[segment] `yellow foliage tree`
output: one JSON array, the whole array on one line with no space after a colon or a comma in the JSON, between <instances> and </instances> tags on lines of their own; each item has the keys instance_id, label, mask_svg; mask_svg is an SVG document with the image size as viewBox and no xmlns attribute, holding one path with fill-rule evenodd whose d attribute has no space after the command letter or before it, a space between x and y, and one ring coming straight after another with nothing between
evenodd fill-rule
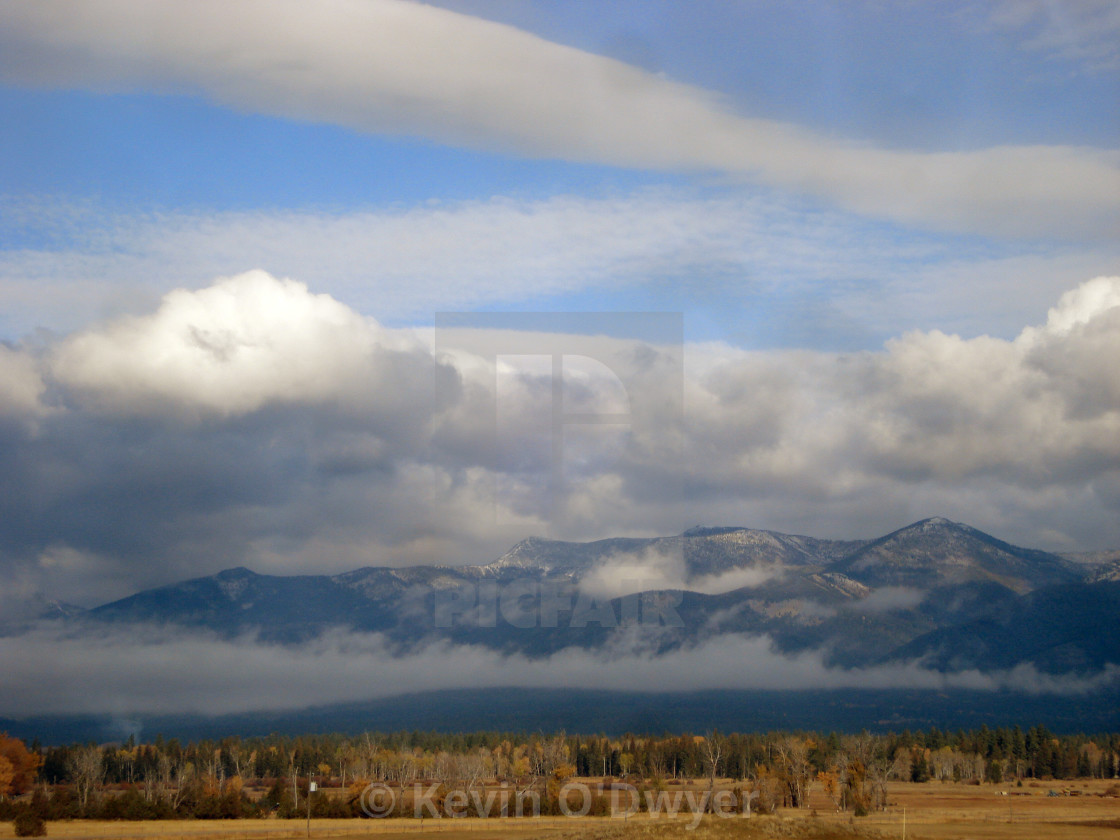
<instances>
[{"instance_id":1,"label":"yellow foliage tree","mask_svg":"<svg viewBox=\"0 0 1120 840\"><path fill-rule=\"evenodd\" d=\"M10 760L5 755L0 755L0 799L4 798L9 790L12 782L15 777L15 769Z\"/></svg>"},{"instance_id":2,"label":"yellow foliage tree","mask_svg":"<svg viewBox=\"0 0 1120 840\"><path fill-rule=\"evenodd\" d=\"M0 755L9 763L11 770L11 775L5 784L0 777L0 796L7 795L17 795L27 792L34 784L36 773L41 761L40 756L29 751L21 740L9 736L5 733L0 733Z\"/></svg>"}]
</instances>

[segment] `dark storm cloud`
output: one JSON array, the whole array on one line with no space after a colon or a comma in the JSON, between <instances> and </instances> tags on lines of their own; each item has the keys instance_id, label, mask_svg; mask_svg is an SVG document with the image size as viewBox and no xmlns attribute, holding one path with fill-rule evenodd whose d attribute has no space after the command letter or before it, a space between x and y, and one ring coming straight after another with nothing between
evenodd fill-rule
<instances>
[{"instance_id":1,"label":"dark storm cloud","mask_svg":"<svg viewBox=\"0 0 1120 840\"><path fill-rule=\"evenodd\" d=\"M552 487L551 367L495 367L441 335L440 353L420 331L392 330L298 284L254 271L195 292L175 291L150 315L118 321L32 348L5 348L0 356L0 504L0 560L12 581L7 602L33 591L90 604L149 586L243 564L264 572L340 571L364 565L486 562L531 533L577 538L675 532L698 522L746 524L824 536L867 537L932 513L944 513L1024 544L1090 549L1118 543L1115 488L1120 467L1120 393L1111 359L1120 358L1120 279L1098 278L1065 295L1042 326L1026 328L1014 340L909 332L879 351L849 355L804 351L747 352L720 345L688 345L683 380L671 350L604 336L578 337L578 353L610 364L571 369L573 404L583 410L618 410L620 387L609 366L630 371L622 402L654 412L640 423L565 438L565 488ZM542 359L567 339L539 336ZM502 336L473 335L469 346L502 345ZM684 415L671 410L683 392Z\"/></svg>"}]
</instances>

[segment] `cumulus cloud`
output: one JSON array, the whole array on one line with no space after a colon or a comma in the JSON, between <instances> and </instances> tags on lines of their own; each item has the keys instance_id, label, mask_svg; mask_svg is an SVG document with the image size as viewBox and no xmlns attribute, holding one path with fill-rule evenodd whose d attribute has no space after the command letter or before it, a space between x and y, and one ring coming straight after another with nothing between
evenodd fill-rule
<instances>
[{"instance_id":1,"label":"cumulus cloud","mask_svg":"<svg viewBox=\"0 0 1120 840\"><path fill-rule=\"evenodd\" d=\"M1117 306L1112 302L1120 277L1098 278L1063 298L1043 328L1027 328L1011 341L984 336L968 339L938 331L908 333L887 343L882 353L836 354L813 353L753 354L713 349L697 365L701 387L690 391L699 407L712 464L721 452L740 452L739 460L727 460L728 469L748 467L777 481L819 473L828 464L835 468L829 481L888 475L905 480L950 479L979 474L1000 474L1032 482L1062 481L1082 474L1091 459L1101 471L1118 466L1120 406L1117 402L1114 365L1091 361L1117 358L1120 348ZM736 447L728 436L749 428L753 446ZM1091 392L1099 397L1092 413L1078 411L1080 397Z\"/></svg>"},{"instance_id":2,"label":"cumulus cloud","mask_svg":"<svg viewBox=\"0 0 1120 840\"><path fill-rule=\"evenodd\" d=\"M21 636L0 637L0 665L7 677L0 716L15 717L49 714L219 713L291 709L447 688L524 687L655 691L686 684L693 690L739 689L903 688L1003 690L1075 696L1112 682L1120 669L1110 668L1096 677L1079 679L1040 674L1030 665L1003 672L936 673L915 663L849 670L825 666L818 651L787 657L774 652L767 637L721 635L694 647L656 654L622 633L597 652L570 647L542 659L506 654L477 646L436 643L399 657L381 635L331 632L296 648L265 645L248 638L226 642L207 635L168 628L113 630L80 637L61 634L56 628L40 628Z\"/></svg>"},{"instance_id":3,"label":"cumulus cloud","mask_svg":"<svg viewBox=\"0 0 1120 840\"><path fill-rule=\"evenodd\" d=\"M992 233L1105 238L1116 235L1120 175L1117 152L1069 147L1001 147L965 152L925 153L877 149L828 139L792 125L738 116L707 92L499 24L419 4L384 0L365 3L337 0L309 7L296 1L184 4L93 0L61 7L27 1L4 3L0 71L8 81L109 90L151 89L204 94L224 104L260 112L333 123L365 131L403 133L527 155L657 169L723 171L838 202L857 211L945 229Z\"/></svg>"},{"instance_id":4,"label":"cumulus cloud","mask_svg":"<svg viewBox=\"0 0 1120 840\"><path fill-rule=\"evenodd\" d=\"M489 562L529 534L574 539L673 534L697 523L747 525L823 537L875 536L936 511L1017 543L1067 551L1120 544L1120 383L1113 360L1120 357L1120 277L1099 277L1062 296L1045 322L1010 338L965 338L936 331L906 333L873 352L749 351L718 344L669 345L622 336L466 328L440 330L438 347L415 331L389 329L302 285L254 272L196 291L174 291L150 313L100 325L44 345L37 368L21 350L3 355L52 407L33 424L0 423L0 562L55 596L92 600L242 564L264 572L340 571L364 565ZM511 347L547 358L568 352L598 361L575 374L576 407L628 409L621 433L587 437L564 434L561 481L553 464L552 365L518 368L514 387L500 393L499 356ZM708 579L690 576L677 556L618 557L596 569L585 585L619 595L631 578L712 593L757 583L772 570L742 569ZM86 558L67 572L40 560Z\"/></svg>"},{"instance_id":5,"label":"cumulus cloud","mask_svg":"<svg viewBox=\"0 0 1120 840\"><path fill-rule=\"evenodd\" d=\"M376 564L487 562L529 533L579 539L674 533L695 522L746 524L822 536L873 536L937 510L1018 543L1100 548L1120 541L1120 390L1112 360L1120 358L1120 277L1096 277L1062 295L1043 322L1007 339L912 331L874 352L750 351L714 344L667 348L625 337L457 328L442 332L438 350L411 330L390 330L304 285L253 271L197 291L173 291L152 313L95 326L45 346L39 355L3 347L0 360L16 371L25 407L51 402L34 424L0 423L0 565L10 585L0 599L0 620L30 619L43 594L92 605L140 588L243 564L264 572L329 572ZM1052 692L1087 690L1107 679L1068 682L1023 668L1000 674L935 674L915 663L854 671L828 667L820 651L782 657L765 639L718 634L694 648L659 654L649 640L620 633L602 652L569 649L539 660L439 642L400 659L380 637L334 633L292 650L165 630L81 638L43 627L0 641L0 669L10 678L1 713L245 711L273 696L278 708L448 687L591 685L632 690L687 683L695 688L952 687ZM574 371L579 408L649 413L611 448L598 440L563 493L549 492L551 463L524 452L549 439L540 404L552 397L551 365L522 366L503 406L512 433L499 437L495 412L499 350L512 342L548 357L567 348L599 361ZM698 577L676 551L610 554L581 579L580 591L600 599L656 588L718 593L771 580L782 569L746 567ZM888 588L851 607L879 611L912 607L922 593ZM685 401L683 414L671 411L673 392Z\"/></svg>"},{"instance_id":6,"label":"cumulus cloud","mask_svg":"<svg viewBox=\"0 0 1120 840\"><path fill-rule=\"evenodd\" d=\"M1086 324L1098 317L1120 306L1120 285L1115 277L1107 277L1101 276L1088 281L1071 290L1065 292L1057 305L1049 310L1046 326L1046 331L1051 334L1067 334L1075 327ZM1026 335L1035 335L1036 331L1028 328Z\"/></svg>"},{"instance_id":7,"label":"cumulus cloud","mask_svg":"<svg viewBox=\"0 0 1120 840\"><path fill-rule=\"evenodd\" d=\"M201 291L170 291L157 312L149 316L129 318L70 337L57 348L51 366L56 380L75 391L93 394L106 405L132 412L151 402L169 402L224 414L252 412L270 402L342 399L358 382L368 388L377 375L370 363L375 351L393 352L377 324L325 295L312 295L303 284L274 278L260 270L224 279Z\"/></svg>"}]
</instances>

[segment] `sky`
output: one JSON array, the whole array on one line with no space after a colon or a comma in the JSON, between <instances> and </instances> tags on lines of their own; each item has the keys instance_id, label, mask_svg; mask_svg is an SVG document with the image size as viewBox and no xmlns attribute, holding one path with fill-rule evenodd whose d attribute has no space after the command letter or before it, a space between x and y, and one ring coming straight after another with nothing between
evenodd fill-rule
<instances>
[{"instance_id":1,"label":"sky","mask_svg":"<svg viewBox=\"0 0 1120 840\"><path fill-rule=\"evenodd\" d=\"M147 2L10 0L0 6L0 532L1 610L42 597L92 606L150 587L243 565L263 574L334 573L368 565L487 563L530 534L573 540L674 534L694 525L740 525L824 537L871 538L934 514L965 522L1014 543L1064 552L1120 548L1120 86L1120 6L1110 0L951 2L544 2L540 0Z\"/></svg>"}]
</instances>

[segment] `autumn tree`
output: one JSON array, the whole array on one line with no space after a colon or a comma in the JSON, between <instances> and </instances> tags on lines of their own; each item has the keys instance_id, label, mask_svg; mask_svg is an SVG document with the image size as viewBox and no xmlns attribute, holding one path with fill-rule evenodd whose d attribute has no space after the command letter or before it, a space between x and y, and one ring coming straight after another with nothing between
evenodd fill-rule
<instances>
[{"instance_id":1,"label":"autumn tree","mask_svg":"<svg viewBox=\"0 0 1120 840\"><path fill-rule=\"evenodd\" d=\"M15 770L11 761L5 756L0 754L0 801L4 798L11 788L13 780L15 776Z\"/></svg>"},{"instance_id":2,"label":"autumn tree","mask_svg":"<svg viewBox=\"0 0 1120 840\"><path fill-rule=\"evenodd\" d=\"M776 758L778 767L786 786L788 798L791 806L797 808L807 807L810 782L812 778L812 766L809 760L809 751L812 743L793 736L780 739L776 746Z\"/></svg>"},{"instance_id":3,"label":"autumn tree","mask_svg":"<svg viewBox=\"0 0 1120 840\"><path fill-rule=\"evenodd\" d=\"M823 790L833 803L836 810L841 811L841 797L840 774L834 769L822 770L817 773L817 780L821 785Z\"/></svg>"},{"instance_id":4,"label":"autumn tree","mask_svg":"<svg viewBox=\"0 0 1120 840\"><path fill-rule=\"evenodd\" d=\"M19 795L29 790L35 782L36 774L41 762L41 757L37 754L29 751L21 740L9 736L5 733L0 733L0 798L9 795Z\"/></svg>"}]
</instances>

